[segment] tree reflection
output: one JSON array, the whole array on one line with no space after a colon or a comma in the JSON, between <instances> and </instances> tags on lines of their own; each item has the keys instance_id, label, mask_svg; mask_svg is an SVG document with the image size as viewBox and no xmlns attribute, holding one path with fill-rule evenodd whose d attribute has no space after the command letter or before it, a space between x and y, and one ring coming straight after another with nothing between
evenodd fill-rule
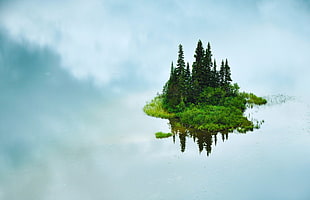
<instances>
[{"instance_id":1,"label":"tree reflection","mask_svg":"<svg viewBox=\"0 0 310 200\"><path fill-rule=\"evenodd\" d=\"M206 150L207 156L209 156L212 150L212 145L216 146L218 139L218 134L220 134L223 141L228 140L228 131L218 132L211 132L195 129L182 126L176 119L170 119L169 122L170 128L171 126L171 131L173 135L173 140L174 144L176 141L176 137L179 137L180 144L180 148L181 152L185 152L186 148L186 139L188 138L192 138L194 142L198 145L198 148L200 153Z\"/></svg>"}]
</instances>

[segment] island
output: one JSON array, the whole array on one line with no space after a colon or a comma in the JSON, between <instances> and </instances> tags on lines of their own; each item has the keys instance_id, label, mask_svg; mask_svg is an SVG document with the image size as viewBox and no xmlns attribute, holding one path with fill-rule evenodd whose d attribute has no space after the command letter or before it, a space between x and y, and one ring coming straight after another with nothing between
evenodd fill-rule
<instances>
[{"instance_id":1,"label":"island","mask_svg":"<svg viewBox=\"0 0 310 200\"><path fill-rule=\"evenodd\" d=\"M162 92L144 106L143 110L147 115L160 118L169 119L172 129L185 129L215 133L219 132L224 133L232 132L235 130L242 133L258 128L262 123L257 121L255 123L244 116L245 109L256 105L262 105L267 103L266 99L257 96L252 93L240 92L240 88L237 83L232 83L231 70L227 59L221 60L219 70L216 61L212 56L211 46L209 42L205 50L202 43L199 39L195 52L193 65L184 62L184 54L182 45L180 44L178 50L178 58L175 67L173 61L171 64L169 79L164 86ZM158 138L168 137L174 134L161 132L157 134Z\"/></svg>"}]
</instances>

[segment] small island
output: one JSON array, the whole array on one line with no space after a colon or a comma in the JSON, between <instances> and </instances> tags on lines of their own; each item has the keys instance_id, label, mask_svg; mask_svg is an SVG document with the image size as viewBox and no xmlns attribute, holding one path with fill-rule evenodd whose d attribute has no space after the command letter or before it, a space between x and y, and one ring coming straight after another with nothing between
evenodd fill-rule
<instances>
[{"instance_id":1,"label":"small island","mask_svg":"<svg viewBox=\"0 0 310 200\"><path fill-rule=\"evenodd\" d=\"M202 43L199 39L195 52L194 59L192 66L184 61L183 45L179 44L178 59L175 67L172 61L171 68L170 77L164 86L162 93L157 95L154 99L146 104L143 109L146 114L150 116L172 120L175 126L185 127L191 129L195 129L214 133L219 132L232 132L235 130L242 133L258 128L260 124L259 122L254 123L244 116L245 109L254 105L262 105L267 103L266 99L257 96L252 93L240 92L239 87L237 83L232 83L231 72L227 59L221 61L219 70L217 65L216 60L212 58L211 46L209 42L205 50Z\"/></svg>"}]
</instances>

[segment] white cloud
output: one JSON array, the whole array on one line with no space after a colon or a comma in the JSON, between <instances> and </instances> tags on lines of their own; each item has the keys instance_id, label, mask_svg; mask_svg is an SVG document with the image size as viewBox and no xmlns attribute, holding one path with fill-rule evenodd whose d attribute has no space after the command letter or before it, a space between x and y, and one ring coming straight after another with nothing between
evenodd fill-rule
<instances>
[{"instance_id":1,"label":"white cloud","mask_svg":"<svg viewBox=\"0 0 310 200\"><path fill-rule=\"evenodd\" d=\"M26 40L38 45L47 46L56 51L62 57L63 66L70 70L75 77L80 78L92 78L99 83L105 83L110 81L112 77L119 77L120 69L120 65L127 56L132 44L132 36L126 24L119 24L110 16L106 16L105 8L97 1L67 1L64 3L50 3L35 1L29 2L21 2L5 13L2 19L2 25L17 39Z\"/></svg>"},{"instance_id":2,"label":"white cloud","mask_svg":"<svg viewBox=\"0 0 310 200\"><path fill-rule=\"evenodd\" d=\"M34 0L26 2L16 1L5 8L1 15L0 24L17 40L27 40L37 45L48 46L61 56L63 66L79 79L91 79L98 85L104 85L131 75L143 78L154 83L162 83L167 78L171 60L176 60L177 46L181 42L184 46L186 59L192 62L194 49L198 38L205 42L210 41L214 49L214 54L217 59L228 58L233 68L233 73L237 78L245 75L250 78L244 80L248 82L259 74L270 78L272 71L268 74L268 70L272 67L280 70L285 65L289 70L282 72L286 75L290 75L290 64L302 70L301 66L310 61L306 54L309 50L309 39L310 29L307 25L309 21L309 14L302 1L294 1L290 0L280 1L276 0L270 1L261 0L255 1L237 1L232 3L222 0L217 2L207 1L190 2L186 1L165 1L151 2L137 1L133 2L121 1L101 1L97 0L81 1L42 1ZM252 64L253 71L246 69ZM286 52L285 47L291 49ZM258 73L261 69L265 73ZM296 71L296 76L301 74Z\"/></svg>"}]
</instances>

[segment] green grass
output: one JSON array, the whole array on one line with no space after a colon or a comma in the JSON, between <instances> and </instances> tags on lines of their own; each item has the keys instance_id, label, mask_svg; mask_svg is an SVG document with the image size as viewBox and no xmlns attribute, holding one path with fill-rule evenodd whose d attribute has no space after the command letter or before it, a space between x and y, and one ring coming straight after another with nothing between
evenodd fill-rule
<instances>
[{"instance_id":1,"label":"green grass","mask_svg":"<svg viewBox=\"0 0 310 200\"><path fill-rule=\"evenodd\" d=\"M243 112L235 107L230 107L218 106L206 105L208 106L196 107L192 107L185 110L184 112L178 113L178 115L182 124L199 130L206 130L212 132L227 130L233 130L238 127L243 128L239 130L253 130L254 126L253 123L243 116Z\"/></svg>"},{"instance_id":2,"label":"green grass","mask_svg":"<svg viewBox=\"0 0 310 200\"><path fill-rule=\"evenodd\" d=\"M173 133L169 133L157 132L156 134L155 132L155 137L158 138L167 138L173 135L171 134Z\"/></svg>"},{"instance_id":3,"label":"green grass","mask_svg":"<svg viewBox=\"0 0 310 200\"><path fill-rule=\"evenodd\" d=\"M245 93L245 92L241 94L242 96L246 98L248 104L252 105L256 104L254 105L263 105L267 103L267 100L261 97L259 97L255 95L252 93Z\"/></svg>"},{"instance_id":4,"label":"green grass","mask_svg":"<svg viewBox=\"0 0 310 200\"><path fill-rule=\"evenodd\" d=\"M259 126L255 124L242 114L246 108L246 105L252 106L266 104L267 102L264 98L258 97L251 93L246 93L244 92L235 97L227 97L223 98L223 102L219 105L210 105L202 103L195 105L191 105L185 108L183 111L171 113L164 109L163 104L163 97L159 96L155 97L152 101L147 103L144 107L143 110L147 115L159 118L170 119L174 119L183 126L200 130L205 130L210 132L227 131L231 132L236 129L239 132L243 133L255 129L259 128ZM173 134L169 133L165 133L159 132L155 134L157 138L162 138L169 137Z\"/></svg>"},{"instance_id":5,"label":"green grass","mask_svg":"<svg viewBox=\"0 0 310 200\"><path fill-rule=\"evenodd\" d=\"M174 118L175 116L175 114L174 113L170 113L165 110L162 105L163 105L163 101L162 97L158 96L151 100L153 101L147 103L144 107L143 110L147 115L159 118L169 119L170 118Z\"/></svg>"}]
</instances>

